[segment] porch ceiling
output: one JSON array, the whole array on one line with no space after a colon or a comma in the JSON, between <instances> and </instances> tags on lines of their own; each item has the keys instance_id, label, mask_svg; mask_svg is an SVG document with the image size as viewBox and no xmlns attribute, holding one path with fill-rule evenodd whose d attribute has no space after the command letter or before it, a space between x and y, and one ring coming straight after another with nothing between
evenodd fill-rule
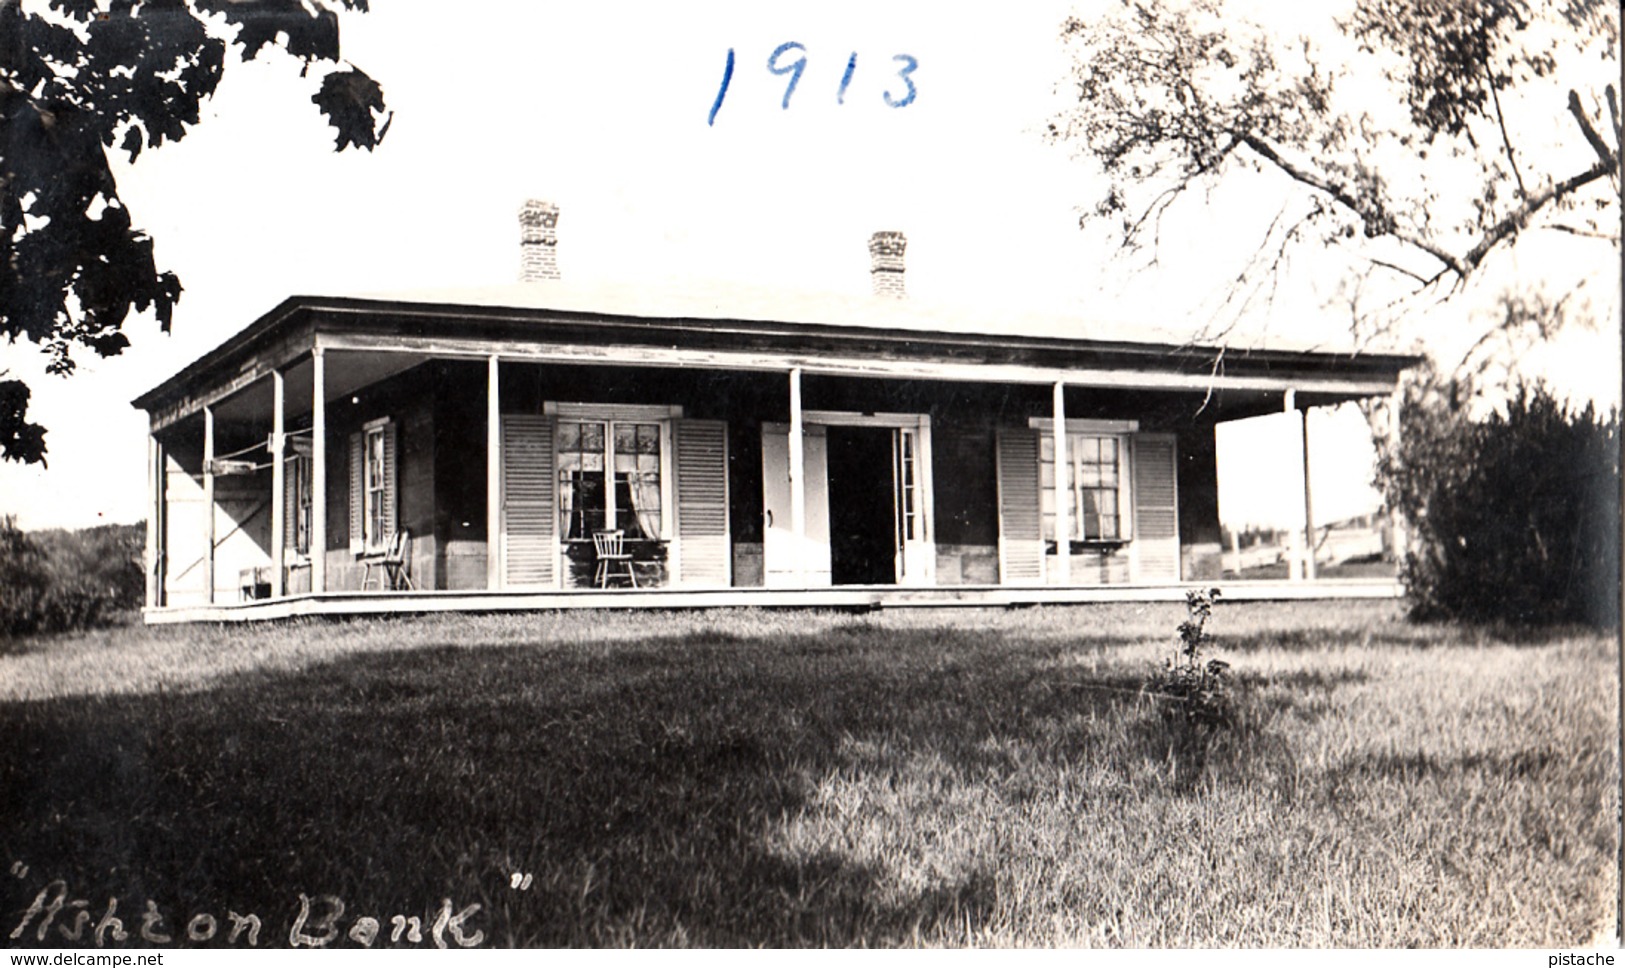
<instances>
[{"instance_id":1,"label":"porch ceiling","mask_svg":"<svg viewBox=\"0 0 1625 968\"><path fill-rule=\"evenodd\" d=\"M331 352L325 355L325 398L330 401L352 395L373 384L426 362L429 356L410 353ZM269 427L273 400L272 380L267 376L215 404L216 419L227 421L262 422ZM285 371L285 418L292 419L308 414L312 408L313 366L307 358Z\"/></svg>"},{"instance_id":2,"label":"porch ceiling","mask_svg":"<svg viewBox=\"0 0 1625 968\"><path fill-rule=\"evenodd\" d=\"M300 296L289 299L228 342L135 401L161 428L212 402L221 417L247 417L269 410L270 369L286 366L288 414L309 412L311 346L326 349L328 398L337 398L432 358L499 358L512 362L555 362L588 365L706 368L763 372L799 369L804 373L891 379L1043 385L1057 382L1098 388L1187 393L1226 392L1225 417L1278 410L1281 392L1295 389L1301 405L1316 405L1386 394L1419 358L1404 355L1226 347L1086 338L848 326L754 318L639 317L524 305L446 304Z\"/></svg>"}]
</instances>

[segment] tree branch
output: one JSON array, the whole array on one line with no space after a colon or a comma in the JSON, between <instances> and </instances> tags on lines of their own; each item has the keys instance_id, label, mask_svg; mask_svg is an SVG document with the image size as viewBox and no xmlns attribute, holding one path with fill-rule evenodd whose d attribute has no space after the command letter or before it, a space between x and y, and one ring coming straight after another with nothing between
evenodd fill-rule
<instances>
[{"instance_id":1,"label":"tree branch","mask_svg":"<svg viewBox=\"0 0 1625 968\"><path fill-rule=\"evenodd\" d=\"M1363 202L1346 188L1318 174L1299 167L1283 158L1274 148L1251 134L1236 134L1239 140L1291 178L1326 194L1360 218L1366 226L1369 234L1376 235L1387 234L1434 257L1462 278L1469 274L1473 265L1428 241L1400 231L1389 216L1378 207L1373 210L1373 204Z\"/></svg>"},{"instance_id":2,"label":"tree branch","mask_svg":"<svg viewBox=\"0 0 1625 968\"><path fill-rule=\"evenodd\" d=\"M1411 278L1422 284L1426 285L1437 279L1436 275L1432 280L1414 271L1384 260L1374 258L1369 260L1373 265L1384 268Z\"/></svg>"},{"instance_id":3,"label":"tree branch","mask_svg":"<svg viewBox=\"0 0 1625 968\"><path fill-rule=\"evenodd\" d=\"M1492 79L1487 81L1495 109L1496 116L1507 158L1519 190L1519 197L1526 199L1528 195L1510 140L1497 90Z\"/></svg>"},{"instance_id":4,"label":"tree branch","mask_svg":"<svg viewBox=\"0 0 1625 968\"><path fill-rule=\"evenodd\" d=\"M1548 204L1581 188L1590 183L1614 172L1614 164L1600 163L1585 172L1566 179L1535 195L1496 225L1461 260L1470 268L1476 268L1495 245L1524 228L1535 213Z\"/></svg>"},{"instance_id":5,"label":"tree branch","mask_svg":"<svg viewBox=\"0 0 1625 968\"><path fill-rule=\"evenodd\" d=\"M1569 93L1568 106L1569 112L1574 116L1586 139L1604 165L1611 169L1617 167L1618 161L1615 154L1597 132L1584 112L1578 93L1572 88Z\"/></svg>"}]
</instances>

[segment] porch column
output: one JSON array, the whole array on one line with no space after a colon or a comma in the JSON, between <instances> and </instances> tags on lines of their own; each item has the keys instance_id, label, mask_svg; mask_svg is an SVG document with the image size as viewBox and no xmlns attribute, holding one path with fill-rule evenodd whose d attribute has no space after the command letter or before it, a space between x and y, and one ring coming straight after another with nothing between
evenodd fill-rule
<instances>
[{"instance_id":1,"label":"porch column","mask_svg":"<svg viewBox=\"0 0 1625 968\"><path fill-rule=\"evenodd\" d=\"M285 537L288 509L285 503L285 471L284 467L285 435L284 410L285 394L284 375L279 369L271 372L272 382L272 427L270 444L271 476L271 560L272 568L270 591L272 598L282 597L285 592Z\"/></svg>"},{"instance_id":2,"label":"porch column","mask_svg":"<svg viewBox=\"0 0 1625 968\"><path fill-rule=\"evenodd\" d=\"M804 432L802 408L801 378L802 372L798 367L789 371L789 416L788 449L792 546L796 557L792 572L804 578L805 555L806 495L804 472Z\"/></svg>"},{"instance_id":3,"label":"porch column","mask_svg":"<svg viewBox=\"0 0 1625 968\"><path fill-rule=\"evenodd\" d=\"M203 477L204 528L206 545L205 563L206 603L213 604L215 600L216 564L215 558L216 518L214 495L215 423L213 407L206 405L203 409L204 426Z\"/></svg>"},{"instance_id":4,"label":"porch column","mask_svg":"<svg viewBox=\"0 0 1625 968\"><path fill-rule=\"evenodd\" d=\"M1308 417L1309 409L1306 405L1300 412L1303 485L1303 502L1306 551L1304 562L1305 579L1312 581L1316 579L1316 552L1315 527L1312 506L1312 492L1310 474L1309 430Z\"/></svg>"},{"instance_id":5,"label":"porch column","mask_svg":"<svg viewBox=\"0 0 1625 968\"><path fill-rule=\"evenodd\" d=\"M1297 522L1291 522L1289 528L1289 579L1295 582L1302 581L1304 577L1304 552L1303 529L1299 527ZM1297 428L1291 426L1291 421L1296 419L1296 401L1295 388L1285 390L1283 405L1284 422L1289 432L1290 450L1296 452L1301 444ZM1304 485L1307 493L1307 480Z\"/></svg>"},{"instance_id":6,"label":"porch column","mask_svg":"<svg viewBox=\"0 0 1625 968\"><path fill-rule=\"evenodd\" d=\"M159 565L161 553L161 510L164 499L163 490L164 458L155 434L148 434L148 482L149 496L146 532L145 579L145 606L152 609L159 604Z\"/></svg>"},{"instance_id":7,"label":"porch column","mask_svg":"<svg viewBox=\"0 0 1625 968\"><path fill-rule=\"evenodd\" d=\"M501 442L499 376L499 358L492 354L488 360L487 409L487 523L487 588L494 591L500 587L502 570L501 499Z\"/></svg>"},{"instance_id":8,"label":"porch column","mask_svg":"<svg viewBox=\"0 0 1625 968\"><path fill-rule=\"evenodd\" d=\"M1068 455L1064 395L1065 383L1057 382L1053 389L1053 423L1052 434L1054 457L1053 497L1055 512L1055 534L1057 546L1055 584L1070 585L1070 527L1068 497L1070 485L1070 464Z\"/></svg>"},{"instance_id":9,"label":"porch column","mask_svg":"<svg viewBox=\"0 0 1625 968\"><path fill-rule=\"evenodd\" d=\"M312 350L312 500L311 523L311 592L316 593L326 592L327 504L327 476L324 351L318 346Z\"/></svg>"},{"instance_id":10,"label":"porch column","mask_svg":"<svg viewBox=\"0 0 1625 968\"><path fill-rule=\"evenodd\" d=\"M1408 529L1402 509L1390 506L1389 510L1391 538L1391 550L1397 567L1402 567L1408 550ZM1403 401L1403 388L1396 387L1390 396L1389 407L1389 435L1390 445L1397 454L1401 441L1402 426L1401 421L1401 409Z\"/></svg>"}]
</instances>

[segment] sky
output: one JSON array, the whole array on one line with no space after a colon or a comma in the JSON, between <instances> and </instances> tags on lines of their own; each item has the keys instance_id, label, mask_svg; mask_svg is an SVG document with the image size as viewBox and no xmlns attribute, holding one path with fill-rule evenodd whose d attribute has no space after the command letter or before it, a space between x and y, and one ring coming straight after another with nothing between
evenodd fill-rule
<instances>
[{"instance_id":1,"label":"sky","mask_svg":"<svg viewBox=\"0 0 1625 968\"><path fill-rule=\"evenodd\" d=\"M1234 239L1277 209L1276 185L1244 182L1171 221L1160 267L1134 272L1077 221L1105 189L1086 162L1042 134L1066 99L1067 52L1059 26L1073 11L1089 17L1101 4L1041 0L992 8L910 2L605 4L472 0L452 5L406 0L341 20L345 56L381 82L395 117L378 151L334 153L332 134L309 100L318 82L281 53L244 64L229 60L224 82L187 138L115 165L124 204L155 239L159 266L178 272L186 289L168 336L148 317L126 323L133 347L110 361L85 356L71 379L47 378L31 345L0 346L0 366L33 387L32 418L48 425L49 469L0 464L0 508L29 528L137 521L145 514L145 417L128 403L292 294L335 295L508 284L517 277L518 206L532 196L561 205L559 264L568 279L617 284L760 284L794 291L866 292L868 234L884 228L906 232L909 297L928 302L1061 308L1087 319L1141 320L1196 329L1244 254ZM1221 440L1221 510L1228 523L1277 523L1299 485L1279 419L1227 426ZM1315 413L1311 427L1317 516L1322 521L1371 510L1370 449L1357 411ZM1308 276L1249 326L1262 337L1333 346L1347 344L1347 309L1327 304L1334 287ZM1601 331L1553 364L1590 395L1618 393L1618 331ZM768 55L790 40L805 45L806 66L786 109L784 76L768 72ZM915 101L890 108L905 92L898 54L914 58ZM731 47L736 69L712 124L707 122ZM850 55L857 59L844 99L836 97Z\"/></svg>"}]
</instances>

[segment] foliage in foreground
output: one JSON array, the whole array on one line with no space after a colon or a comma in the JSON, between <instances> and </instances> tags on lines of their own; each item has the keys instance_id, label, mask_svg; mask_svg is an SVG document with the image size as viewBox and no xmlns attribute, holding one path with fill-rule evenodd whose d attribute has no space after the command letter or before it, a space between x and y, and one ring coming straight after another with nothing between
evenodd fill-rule
<instances>
[{"instance_id":1,"label":"foliage in foreground","mask_svg":"<svg viewBox=\"0 0 1625 968\"><path fill-rule=\"evenodd\" d=\"M1171 753L1190 766L1191 775L1199 775L1205 765L1208 750L1217 735L1236 726L1238 702L1233 690L1229 663L1207 655L1214 638L1205 630L1221 590L1213 589L1188 591L1186 597L1187 617L1178 626L1179 648L1147 682L1146 692L1156 701L1162 727L1166 732Z\"/></svg>"},{"instance_id":2,"label":"foliage in foreground","mask_svg":"<svg viewBox=\"0 0 1625 968\"><path fill-rule=\"evenodd\" d=\"M6 791L0 867L27 874L0 879L0 938L15 928L38 893L58 878L91 918L77 943L34 921L10 943L86 946L111 897L134 946L149 899L175 939L200 912L221 921L210 946L227 946L228 911L262 917L261 947L286 946L304 893L315 917L345 902L333 946L355 946L348 933L365 916L380 920L388 947L393 915L420 918L424 947L446 898L489 945L967 945L1569 946L1590 940L1611 905L1615 842L1612 647L1597 636L1505 645L1483 629L1406 624L1384 603L1228 605L1217 642L1245 689L1245 712L1268 728L1222 736L1199 783L1187 784L1148 722L1138 686L1184 611L1177 604L844 615L817 612L473 616L216 628L129 629L39 640L34 650L0 659L0 788Z\"/></svg>"},{"instance_id":3,"label":"foliage in foreground","mask_svg":"<svg viewBox=\"0 0 1625 968\"><path fill-rule=\"evenodd\" d=\"M121 328L131 312L151 311L166 332L183 288L175 274L157 269L153 243L121 201L107 151L117 149L134 161L142 150L181 140L204 118L202 108L220 85L233 47L245 61L277 49L302 62L301 76L314 70L321 82L311 99L335 130L337 147L375 147L389 126L381 88L371 77L341 60L338 10L366 10L366 0L112 2L54 0L50 4L0 3L0 188L0 229L7 257L0 261L0 338L33 342L48 356L47 372L71 374L76 350L114 356L130 344ZM45 428L25 419L29 395L21 380L0 381L0 458L30 462L43 461Z\"/></svg>"},{"instance_id":4,"label":"foliage in foreground","mask_svg":"<svg viewBox=\"0 0 1625 968\"><path fill-rule=\"evenodd\" d=\"M145 586L144 569L144 525L105 525L82 530L27 533L17 528L13 519L0 516L0 640L21 635L89 629L103 626L141 605Z\"/></svg>"},{"instance_id":5,"label":"foliage in foreground","mask_svg":"<svg viewBox=\"0 0 1625 968\"><path fill-rule=\"evenodd\" d=\"M1213 188L1254 170L1274 176L1283 204L1232 288L1228 306L1238 312L1273 295L1275 282L1293 272L1324 271L1324 260L1295 264L1295 253L1345 252L1404 295L1454 296L1489 268L1492 256L1540 230L1552 229L1619 242L1620 127L1618 98L1620 6L1604 0L1386 0L1274 10L1271 23L1251 23L1249 5L1216 0L1148 0L1066 23L1063 36L1074 51L1075 104L1049 127L1052 139L1075 144L1101 165L1109 190L1091 218L1121 220L1124 245L1157 244L1164 213L1181 199L1202 206ZM1387 295L1355 308L1361 332L1393 321Z\"/></svg>"},{"instance_id":6,"label":"foliage in foreground","mask_svg":"<svg viewBox=\"0 0 1625 968\"><path fill-rule=\"evenodd\" d=\"M1378 475L1390 501L1406 518L1412 543L1400 573L1415 617L1524 625L1576 622L1611 628L1620 620L1620 429L1618 412L1600 415L1589 404L1578 412L1568 409L1543 386L1520 386L1503 408L1479 420L1469 415L1469 386L1428 373L1408 386L1401 408L1398 448L1390 442L1379 459Z\"/></svg>"}]
</instances>

